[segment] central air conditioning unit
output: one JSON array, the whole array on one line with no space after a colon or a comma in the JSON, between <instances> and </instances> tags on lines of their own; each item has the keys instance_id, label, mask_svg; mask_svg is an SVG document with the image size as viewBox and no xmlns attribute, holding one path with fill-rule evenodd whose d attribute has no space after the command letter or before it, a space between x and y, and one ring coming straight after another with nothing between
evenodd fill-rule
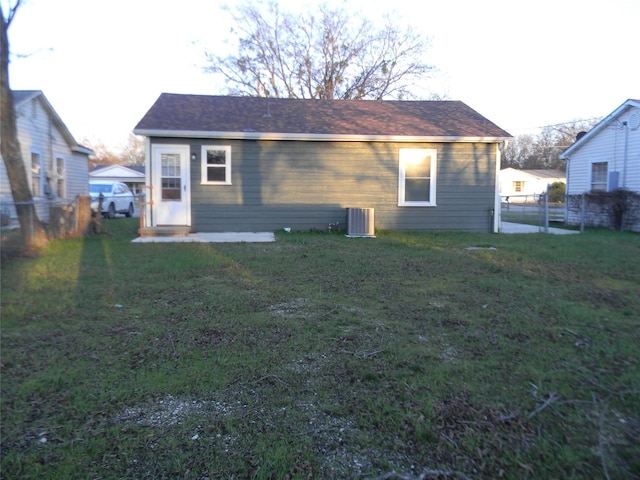
<instances>
[{"instance_id":1,"label":"central air conditioning unit","mask_svg":"<svg viewBox=\"0 0 640 480\"><path fill-rule=\"evenodd\" d=\"M374 212L374 208L347 208L347 237L366 237L375 238Z\"/></svg>"}]
</instances>

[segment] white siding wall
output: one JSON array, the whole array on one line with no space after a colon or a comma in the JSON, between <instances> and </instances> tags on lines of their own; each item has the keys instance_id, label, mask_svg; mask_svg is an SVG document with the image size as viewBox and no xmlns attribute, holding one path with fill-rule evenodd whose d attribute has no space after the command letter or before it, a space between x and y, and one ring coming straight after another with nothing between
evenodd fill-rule
<instances>
[{"instance_id":1,"label":"white siding wall","mask_svg":"<svg viewBox=\"0 0 640 480\"><path fill-rule=\"evenodd\" d=\"M619 171L618 187L623 187L623 173L625 161L625 135L628 135L626 169L626 188L640 193L640 128L633 131L622 125L622 122L626 121L633 110L639 113L637 109L629 109L615 122L604 128L581 148L571 155L568 164L568 177L567 194L580 194L591 190L591 165L595 162L608 162L608 172Z\"/></svg>"},{"instance_id":2,"label":"white siding wall","mask_svg":"<svg viewBox=\"0 0 640 480\"><path fill-rule=\"evenodd\" d=\"M74 153L71 157L67 159L67 184L66 198L69 200L73 200L79 195L89 193L89 182L88 159L87 155L78 153Z\"/></svg>"},{"instance_id":3,"label":"white siding wall","mask_svg":"<svg viewBox=\"0 0 640 480\"><path fill-rule=\"evenodd\" d=\"M88 192L88 157L72 151L63 135L55 125L43 105L37 98L26 102L16 108L16 117L19 141L28 179L31 183L31 156L32 152L40 154L42 169L41 195L33 198L37 202L42 202L37 208L39 218L43 221L48 221L48 206L45 194L46 177L50 177L51 192L55 195L56 189L56 158L63 158L65 165L65 184L64 201L72 202L80 194ZM15 210L7 207L11 202L11 191L5 166L3 161L0 166L0 198L3 204L3 211L9 210L10 216L15 217Z\"/></svg>"},{"instance_id":4,"label":"white siding wall","mask_svg":"<svg viewBox=\"0 0 640 480\"><path fill-rule=\"evenodd\" d=\"M511 203L516 202L533 201L535 195L546 192L548 185L557 182L566 182L566 178L539 178L523 171L511 168L507 168L500 172L500 193L501 197L509 196ZM515 181L520 181L524 182L523 188L521 192L516 192L514 185Z\"/></svg>"},{"instance_id":5,"label":"white siding wall","mask_svg":"<svg viewBox=\"0 0 640 480\"><path fill-rule=\"evenodd\" d=\"M0 201L4 202L11 197L11 192L5 165L3 160L0 164Z\"/></svg>"}]
</instances>

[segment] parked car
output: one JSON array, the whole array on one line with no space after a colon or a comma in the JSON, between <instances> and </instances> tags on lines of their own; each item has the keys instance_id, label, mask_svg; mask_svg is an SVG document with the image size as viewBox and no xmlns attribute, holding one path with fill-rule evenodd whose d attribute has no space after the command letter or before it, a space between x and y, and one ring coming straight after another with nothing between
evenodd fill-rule
<instances>
[{"instance_id":1,"label":"parked car","mask_svg":"<svg viewBox=\"0 0 640 480\"><path fill-rule=\"evenodd\" d=\"M134 196L128 186L120 182L91 180L90 184L91 208L93 212L99 213L106 218L113 219L116 214L123 214L127 217L131 217L134 212ZM102 210L98 212L100 200L100 196L102 196Z\"/></svg>"}]
</instances>

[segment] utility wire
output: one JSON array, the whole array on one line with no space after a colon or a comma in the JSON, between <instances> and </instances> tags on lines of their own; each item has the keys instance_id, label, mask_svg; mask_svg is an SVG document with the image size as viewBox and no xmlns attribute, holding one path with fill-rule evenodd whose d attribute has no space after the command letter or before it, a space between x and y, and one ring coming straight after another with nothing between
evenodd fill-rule
<instances>
[{"instance_id":1,"label":"utility wire","mask_svg":"<svg viewBox=\"0 0 640 480\"><path fill-rule=\"evenodd\" d=\"M577 123L583 122L587 122L595 120L600 120L604 117L589 117L591 118L576 119L576 120L546 125L533 127L524 127L507 129L507 131L527 131L540 130L546 128L556 127L568 125L573 125Z\"/></svg>"}]
</instances>

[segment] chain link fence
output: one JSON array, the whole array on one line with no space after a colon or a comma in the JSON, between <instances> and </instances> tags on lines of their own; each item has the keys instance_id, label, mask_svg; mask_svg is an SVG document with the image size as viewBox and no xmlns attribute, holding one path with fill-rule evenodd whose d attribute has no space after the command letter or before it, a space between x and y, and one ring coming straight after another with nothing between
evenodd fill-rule
<instances>
[{"instance_id":1,"label":"chain link fence","mask_svg":"<svg viewBox=\"0 0 640 480\"><path fill-rule=\"evenodd\" d=\"M81 195L72 200L57 198L34 199L30 202L15 203L10 199L0 199L0 227L2 231L2 246L6 247L8 241L13 247L16 242L23 243L16 206L25 205L32 205L38 218L43 225L49 238L58 238L88 234L91 223L91 216L90 197L86 195ZM34 223L34 218L30 217Z\"/></svg>"},{"instance_id":2,"label":"chain link fence","mask_svg":"<svg viewBox=\"0 0 640 480\"><path fill-rule=\"evenodd\" d=\"M640 194L629 190L618 189L610 192L591 192L575 195L543 194L502 197L501 210L501 221L538 226L541 232L548 232L549 227L561 227L584 230L586 228L602 228L621 231L640 232Z\"/></svg>"},{"instance_id":3,"label":"chain link fence","mask_svg":"<svg viewBox=\"0 0 640 480\"><path fill-rule=\"evenodd\" d=\"M501 198L501 221L506 222L527 224L540 227L540 231L544 231L550 227L555 227L564 225L565 221L565 212L566 196L562 195L550 195L546 193L541 194L525 195L515 195Z\"/></svg>"}]
</instances>

